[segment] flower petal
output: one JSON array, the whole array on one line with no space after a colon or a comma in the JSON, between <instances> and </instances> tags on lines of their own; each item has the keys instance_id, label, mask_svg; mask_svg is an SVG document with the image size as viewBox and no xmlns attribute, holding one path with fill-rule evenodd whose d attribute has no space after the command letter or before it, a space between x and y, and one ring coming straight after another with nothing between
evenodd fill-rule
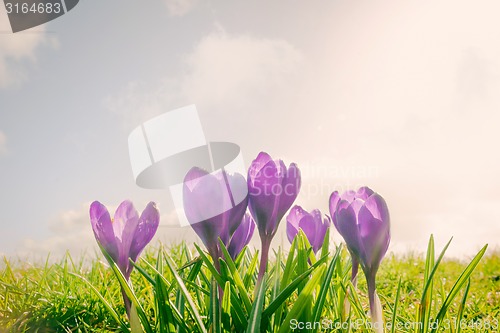
<instances>
[{"instance_id":1,"label":"flower petal","mask_svg":"<svg viewBox=\"0 0 500 333\"><path fill-rule=\"evenodd\" d=\"M139 219L138 225L135 231L131 245L129 253L129 257L135 262L140 254L148 243L151 241L157 230L159 225L160 218L160 214L155 203L151 201L146 207L142 213Z\"/></svg>"},{"instance_id":2,"label":"flower petal","mask_svg":"<svg viewBox=\"0 0 500 333\"><path fill-rule=\"evenodd\" d=\"M115 236L111 220L110 215L106 207L98 201L94 201L90 207L90 218L93 231L96 239L104 248L113 259L117 263L119 255Z\"/></svg>"},{"instance_id":3,"label":"flower petal","mask_svg":"<svg viewBox=\"0 0 500 333\"><path fill-rule=\"evenodd\" d=\"M329 201L329 208L331 217L334 224L337 229L337 224L335 216L336 214L337 206L341 199L341 197L338 191L334 191L330 196Z\"/></svg>"},{"instance_id":4,"label":"flower petal","mask_svg":"<svg viewBox=\"0 0 500 333\"><path fill-rule=\"evenodd\" d=\"M311 246L314 248L316 244L316 240L319 229L318 221L315 219L313 215L308 213L308 214L302 217L299 224L299 228L303 231L307 238ZM321 218L319 221L320 225L321 223Z\"/></svg>"},{"instance_id":5,"label":"flower petal","mask_svg":"<svg viewBox=\"0 0 500 333\"><path fill-rule=\"evenodd\" d=\"M352 253L359 257L364 257L364 252L359 233L357 222L357 218L354 209L349 202L345 200L341 200L338 205L337 210L336 216L337 222L337 227L339 232L345 240L347 246Z\"/></svg>"},{"instance_id":6,"label":"flower petal","mask_svg":"<svg viewBox=\"0 0 500 333\"><path fill-rule=\"evenodd\" d=\"M356 198L363 199L361 200L365 201L375 192L368 187L364 186L365 187L360 187L356 193Z\"/></svg>"},{"instance_id":7,"label":"flower petal","mask_svg":"<svg viewBox=\"0 0 500 333\"><path fill-rule=\"evenodd\" d=\"M117 241L119 256L117 264L125 275L129 270L129 255L130 247L136 231L139 221L139 216L131 201L125 200L119 206L116 211L114 216L113 227Z\"/></svg>"},{"instance_id":8,"label":"flower petal","mask_svg":"<svg viewBox=\"0 0 500 333\"><path fill-rule=\"evenodd\" d=\"M271 160L259 169L257 173L252 174L251 170L256 169L251 165L248 177L249 199L249 209L258 227L261 234L269 235L274 234L277 221L279 198L281 194L282 190L281 186L284 175L284 171L280 163L278 164Z\"/></svg>"},{"instance_id":9,"label":"flower petal","mask_svg":"<svg viewBox=\"0 0 500 333\"><path fill-rule=\"evenodd\" d=\"M122 243L126 243L130 244L130 239L134 232L138 222L139 217L137 212L132 202L127 199L120 204L115 213L113 223L113 227L115 235ZM129 239L123 239L128 237Z\"/></svg>"},{"instance_id":10,"label":"flower petal","mask_svg":"<svg viewBox=\"0 0 500 333\"><path fill-rule=\"evenodd\" d=\"M253 160L251 165L248 171L248 179L254 179L264 166L271 161L272 161L272 159L269 154L268 154L264 152L260 152L257 157Z\"/></svg>"},{"instance_id":11,"label":"flower petal","mask_svg":"<svg viewBox=\"0 0 500 333\"><path fill-rule=\"evenodd\" d=\"M295 163L291 163L287 170L285 167L286 173L281 185L282 187L282 194L280 197L277 217L278 223L284 215L290 208L297 197L299 193L301 185L301 175L300 170Z\"/></svg>"},{"instance_id":12,"label":"flower petal","mask_svg":"<svg viewBox=\"0 0 500 333\"><path fill-rule=\"evenodd\" d=\"M367 199L365 203L365 207L369 210L374 217L380 220L389 222L390 219L388 207L384 199L379 194L375 193L368 198Z\"/></svg>"},{"instance_id":13,"label":"flower petal","mask_svg":"<svg viewBox=\"0 0 500 333\"><path fill-rule=\"evenodd\" d=\"M308 213L299 206L295 205L290 211L286 219L287 221L287 232L289 241L292 242L295 236L298 231L300 220ZM290 228L290 234L288 234L289 226Z\"/></svg>"},{"instance_id":14,"label":"flower petal","mask_svg":"<svg viewBox=\"0 0 500 333\"><path fill-rule=\"evenodd\" d=\"M252 217L247 213L243 218L239 226L233 235L231 239L228 247L228 251L233 259L235 259L241 251L250 241L253 235L255 228L255 223Z\"/></svg>"},{"instance_id":15,"label":"flower petal","mask_svg":"<svg viewBox=\"0 0 500 333\"><path fill-rule=\"evenodd\" d=\"M199 168L192 168L187 174L184 180L183 189L183 203L186 216L191 225L219 216L225 210L223 209L225 200L224 195L220 181L217 177ZM222 230L224 226L222 225L217 229Z\"/></svg>"},{"instance_id":16,"label":"flower petal","mask_svg":"<svg viewBox=\"0 0 500 333\"><path fill-rule=\"evenodd\" d=\"M389 244L388 237L390 234L390 227L388 221L382 221L373 216L370 210L364 205L360 210L358 218L359 224L359 231L364 250L365 250L365 257L362 264L374 274L378 268L379 265L387 250Z\"/></svg>"},{"instance_id":17,"label":"flower petal","mask_svg":"<svg viewBox=\"0 0 500 333\"><path fill-rule=\"evenodd\" d=\"M321 214L319 217L320 219L317 230L317 232L314 243L313 248L314 252L316 252L322 247L323 243L325 240L326 233L331 224L331 221L329 216L328 215L324 215L324 217L322 221L321 220Z\"/></svg>"}]
</instances>

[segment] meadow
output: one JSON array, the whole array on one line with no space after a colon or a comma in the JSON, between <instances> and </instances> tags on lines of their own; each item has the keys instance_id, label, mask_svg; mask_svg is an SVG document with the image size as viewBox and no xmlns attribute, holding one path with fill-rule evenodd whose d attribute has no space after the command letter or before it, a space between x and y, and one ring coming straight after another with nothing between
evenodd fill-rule
<instances>
[{"instance_id":1,"label":"meadow","mask_svg":"<svg viewBox=\"0 0 500 333\"><path fill-rule=\"evenodd\" d=\"M257 284L258 251L245 248L234 261L225 252L218 271L208 254L198 246L184 243L166 246L161 244L151 245L137 262L128 283L118 277L119 270L102 258L89 262L82 258L77 259L68 255L57 263L32 263L4 258L0 274L0 332L127 332L211 332L373 332L367 315L368 303L366 280L360 275L356 288L350 281L351 262L348 252L343 245L335 245L325 241L320 252L316 255L312 252L304 234L300 233L287 253L278 248L273 251L263 283ZM386 332L499 332L498 323L500 316L500 251L482 249L476 257L465 260L446 259L440 249L435 249L432 237L426 254L388 255L383 261L377 276L377 288L382 305ZM130 286L129 295L138 313L128 319L121 294L123 284Z\"/></svg>"}]
</instances>

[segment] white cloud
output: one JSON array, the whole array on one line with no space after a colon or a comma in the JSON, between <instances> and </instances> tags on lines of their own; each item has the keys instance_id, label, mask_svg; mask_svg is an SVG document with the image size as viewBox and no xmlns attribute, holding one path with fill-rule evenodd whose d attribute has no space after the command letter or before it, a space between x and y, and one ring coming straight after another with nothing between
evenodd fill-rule
<instances>
[{"instance_id":1,"label":"white cloud","mask_svg":"<svg viewBox=\"0 0 500 333\"><path fill-rule=\"evenodd\" d=\"M164 0L166 6L168 11L169 15L174 16L181 16L185 15L189 12L194 9L194 7L198 4L198 0Z\"/></svg>"},{"instance_id":2,"label":"white cloud","mask_svg":"<svg viewBox=\"0 0 500 333\"><path fill-rule=\"evenodd\" d=\"M0 131L0 156L1 156L7 153L7 138L4 132Z\"/></svg>"},{"instance_id":3,"label":"white cloud","mask_svg":"<svg viewBox=\"0 0 500 333\"><path fill-rule=\"evenodd\" d=\"M164 78L161 82L151 83L131 82L119 93L108 97L104 102L106 108L120 117L127 130L131 130L144 121L172 109L195 103L201 113L219 110L245 109L250 113L254 111L265 113L265 102L283 94L288 96L290 92L281 88L289 81L298 82L297 77L303 58L301 52L285 40L258 38L247 35L241 36L227 34L221 27L202 38L184 58L182 74L177 77Z\"/></svg>"},{"instance_id":4,"label":"white cloud","mask_svg":"<svg viewBox=\"0 0 500 333\"><path fill-rule=\"evenodd\" d=\"M36 62L36 52L39 47L44 44L49 44L56 48L57 44L56 39L45 34L43 26L31 29L26 32L20 32L15 34L11 33L11 29L7 14L4 10L0 10L0 31L3 32L0 36L0 88L19 84L26 80L27 74L22 62L27 60L32 63Z\"/></svg>"},{"instance_id":5,"label":"white cloud","mask_svg":"<svg viewBox=\"0 0 500 333\"><path fill-rule=\"evenodd\" d=\"M327 209L328 192L333 185L341 189L366 184L381 193L390 205L393 230L393 250L414 247L422 252L431 233L442 243L455 236L450 254L470 254L484 243L498 244L500 215L493 209L500 204L498 191L500 160L497 151L500 98L500 70L497 21L498 1L487 1L484 7L472 7L466 2L446 1L440 4L417 4L391 1L384 6L368 3L357 6L346 5L342 10L325 14L324 21L317 23L313 41L302 42L228 34L223 31L216 31L203 38L186 57L185 67L180 76L150 90L134 90L131 95L141 104L153 100L159 113L184 104L197 103L208 137L237 142L244 150L245 158L250 159L252 151L265 150L278 157L304 165L325 162L327 168L351 170L365 169L373 173L364 178L347 174L335 177L321 176L326 189L314 199L303 192L297 203L313 208ZM303 185L318 185L312 175ZM238 114L226 122L224 115Z\"/></svg>"},{"instance_id":6,"label":"white cloud","mask_svg":"<svg viewBox=\"0 0 500 333\"><path fill-rule=\"evenodd\" d=\"M48 227L51 233L47 238L41 240L29 239L25 239L23 243L23 249L17 252L21 257L26 256L31 256L35 254L45 257L49 252L53 258L59 258L64 255L67 251L74 256L78 256L84 253L88 253L92 254L95 248L95 241L89 219L88 211L91 204L87 203L82 205L77 209L60 212L49 222Z\"/></svg>"},{"instance_id":7,"label":"white cloud","mask_svg":"<svg viewBox=\"0 0 500 333\"><path fill-rule=\"evenodd\" d=\"M182 81L182 94L198 102L199 101L207 106L239 104L253 99L257 99L276 89L281 89L293 73L296 73L302 60L302 55L300 51L285 40L258 38L248 35L230 35L220 29L205 37L200 41L191 54L187 56L187 73Z\"/></svg>"}]
</instances>

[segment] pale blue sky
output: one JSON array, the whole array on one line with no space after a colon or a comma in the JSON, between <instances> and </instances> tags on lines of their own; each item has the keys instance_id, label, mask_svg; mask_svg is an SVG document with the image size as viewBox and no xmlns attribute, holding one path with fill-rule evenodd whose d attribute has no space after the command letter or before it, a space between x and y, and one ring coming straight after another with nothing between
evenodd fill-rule
<instances>
[{"instance_id":1,"label":"pale blue sky","mask_svg":"<svg viewBox=\"0 0 500 333\"><path fill-rule=\"evenodd\" d=\"M159 0L145 2L124 0L103 1L85 0L63 17L28 32L10 35L3 11L0 18L0 254L58 253L67 248L76 253L94 245L86 211L90 202L97 199L109 206L117 206L123 199L132 199L141 210L150 199L159 202L164 224L176 224L167 191L146 191L135 186L128 159L127 140L129 132L143 121L174 108L196 103L208 139L239 143L247 165L261 149L304 168L304 188L297 202L309 210L318 207L326 213L329 192L367 184L386 198L392 213L393 240L391 250L422 249L430 233L436 234L439 245L455 235L451 254L470 255L484 243L498 244L500 237L500 160L498 153L500 114L500 34L496 14L500 9L496 1L399 2L339 1L302 2ZM160 239L193 238L190 230L164 227L159 234Z\"/></svg>"}]
</instances>

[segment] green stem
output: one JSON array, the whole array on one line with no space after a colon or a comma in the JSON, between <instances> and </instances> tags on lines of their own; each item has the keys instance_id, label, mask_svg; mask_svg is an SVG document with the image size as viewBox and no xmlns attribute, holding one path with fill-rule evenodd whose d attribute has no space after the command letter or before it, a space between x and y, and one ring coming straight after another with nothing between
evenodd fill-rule
<instances>
[{"instance_id":1,"label":"green stem","mask_svg":"<svg viewBox=\"0 0 500 333\"><path fill-rule=\"evenodd\" d=\"M384 333L384 325L382 309L381 303L376 291L375 275L371 276L367 275L367 280L368 292L370 308L370 315L373 328L376 333Z\"/></svg>"},{"instance_id":2,"label":"green stem","mask_svg":"<svg viewBox=\"0 0 500 333\"><path fill-rule=\"evenodd\" d=\"M257 284L259 285L263 278L267 268L267 264L269 257L269 252L271 240L267 237L263 236L265 237L262 237L262 245L260 263L258 278Z\"/></svg>"}]
</instances>

